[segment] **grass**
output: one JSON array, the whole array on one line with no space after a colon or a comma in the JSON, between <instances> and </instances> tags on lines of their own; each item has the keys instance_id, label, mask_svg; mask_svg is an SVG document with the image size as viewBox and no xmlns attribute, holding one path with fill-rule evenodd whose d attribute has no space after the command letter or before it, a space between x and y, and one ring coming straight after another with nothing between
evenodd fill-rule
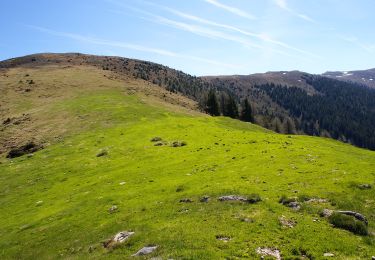
<instances>
[{"instance_id":1,"label":"grass","mask_svg":"<svg viewBox=\"0 0 375 260\"><path fill-rule=\"evenodd\" d=\"M259 247L274 247L279 249L284 259L296 259L304 254L316 259L323 259L323 253L332 252L339 259L369 259L375 252L373 235L359 236L345 230L335 228L325 219L319 217L318 211L325 208L359 211L367 217L369 234L375 229L375 189L363 190L353 187L352 183L375 183L375 153L328 139L314 137L279 135L254 125L222 117L214 118L192 113L179 112L141 95L130 95L118 89L101 89L58 100L48 107L51 111L63 111L66 118L83 118L72 122L83 129L73 131L30 157L24 156L10 160L3 158L0 165L0 259L57 259L85 259L89 258L118 259L128 258L145 245L156 245L160 246L150 257L157 256L176 259L255 259L259 257L254 250ZM285 199L299 196L328 199L332 204L310 204L296 212L278 202L283 194ZM111 250L104 249L100 244L121 230L136 232L128 241ZM221 202L216 199L223 195L240 195L262 200L254 204L235 202ZM155 146L151 141L155 136L167 141L184 140L185 146L173 147L169 145ZM297 222L295 228L281 229L278 220L282 215ZM193 203L179 203L182 198L191 198ZM209 202L198 202L205 195L210 196ZM118 207L117 212L108 212L114 204ZM221 241L216 237L229 237L229 242ZM96 157L100 151L106 151L107 155Z\"/></svg>"}]
</instances>

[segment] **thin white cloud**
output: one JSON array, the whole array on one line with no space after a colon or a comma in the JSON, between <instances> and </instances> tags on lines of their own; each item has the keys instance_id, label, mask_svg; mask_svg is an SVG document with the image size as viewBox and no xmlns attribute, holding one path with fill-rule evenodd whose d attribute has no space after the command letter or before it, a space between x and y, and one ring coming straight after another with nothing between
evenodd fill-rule
<instances>
[{"instance_id":1,"label":"thin white cloud","mask_svg":"<svg viewBox=\"0 0 375 260\"><path fill-rule=\"evenodd\" d=\"M299 18L312 23L316 23L316 21L307 15L305 14L299 13L292 9L288 6L287 0L273 0L274 3L280 8L286 11Z\"/></svg>"},{"instance_id":2,"label":"thin white cloud","mask_svg":"<svg viewBox=\"0 0 375 260\"><path fill-rule=\"evenodd\" d=\"M266 52L271 52L280 54L285 56L292 57L298 57L294 55L287 52L259 44L253 42L247 39L219 31L211 29L207 27L198 26L193 24L186 23L177 21L162 17L140 9L133 7L122 5L122 6L144 15L146 16L141 18L151 22L156 23L167 26L177 29L185 31L204 37L214 39L219 39L234 42L240 44L246 48L251 49L255 48L260 49ZM111 12L128 15L128 13L118 10L114 10ZM265 39L270 42L271 40L265 35L260 35L257 37ZM317 57L319 56L302 51L303 52L311 56ZM284 47L288 47L286 43ZM283 42L279 44L284 45Z\"/></svg>"},{"instance_id":3,"label":"thin white cloud","mask_svg":"<svg viewBox=\"0 0 375 260\"><path fill-rule=\"evenodd\" d=\"M242 17L253 20L257 19L254 15L250 14L249 13L234 7L226 5L221 3L216 0L203 0L206 2L219 8L226 10L226 11L236 15Z\"/></svg>"},{"instance_id":4,"label":"thin white cloud","mask_svg":"<svg viewBox=\"0 0 375 260\"><path fill-rule=\"evenodd\" d=\"M318 56L314 54L292 46L286 43L272 39L265 33L260 34L247 31L234 26L229 25L216 22L199 17L179 11L168 7L152 4L154 3L147 3L156 6L165 10L175 15L186 19L204 24L221 28L233 31L241 34L247 36L253 37L259 40L277 45L287 49L297 51L297 52L309 55L309 56L318 57Z\"/></svg>"},{"instance_id":5,"label":"thin white cloud","mask_svg":"<svg viewBox=\"0 0 375 260\"><path fill-rule=\"evenodd\" d=\"M70 33L57 31L42 27L30 25L27 26L31 28L48 34L71 39L78 41L86 42L91 44L122 48L127 49L156 54L170 57L179 58L197 61L206 63L218 66L221 66L231 68L239 68L242 66L225 63L218 61L204 58L200 57L182 54L173 52L166 50L155 48L148 47L140 45L127 43L126 42L114 41L103 39L85 36L77 34Z\"/></svg>"},{"instance_id":6,"label":"thin white cloud","mask_svg":"<svg viewBox=\"0 0 375 260\"><path fill-rule=\"evenodd\" d=\"M356 37L349 36L345 36L339 35L339 39L340 38L345 41L353 44L359 47L365 51L369 53L375 53L375 45L373 44L364 43L359 39Z\"/></svg>"}]
</instances>

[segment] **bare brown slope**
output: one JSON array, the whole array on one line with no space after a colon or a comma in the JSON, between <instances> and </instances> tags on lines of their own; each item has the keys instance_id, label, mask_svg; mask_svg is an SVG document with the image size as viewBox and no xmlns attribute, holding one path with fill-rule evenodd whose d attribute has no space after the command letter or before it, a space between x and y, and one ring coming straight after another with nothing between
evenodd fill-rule
<instances>
[{"instance_id":1,"label":"bare brown slope","mask_svg":"<svg viewBox=\"0 0 375 260\"><path fill-rule=\"evenodd\" d=\"M163 88L143 80L101 69L96 66L90 66L84 63L81 58L69 61L69 56L44 55L45 60L51 58L48 62L41 62L31 61L33 57L25 58L31 62L21 60L7 61L0 71L0 123L0 154L8 151L12 148L22 145L29 141L46 144L55 142L67 135L75 133L91 126L85 118L72 115L63 109L59 109L58 105L61 101L72 99L90 93L105 91L116 91L125 95L136 95L141 97L144 102L159 106L163 106L186 113L197 113L197 103L183 96L167 91Z\"/></svg>"}]
</instances>

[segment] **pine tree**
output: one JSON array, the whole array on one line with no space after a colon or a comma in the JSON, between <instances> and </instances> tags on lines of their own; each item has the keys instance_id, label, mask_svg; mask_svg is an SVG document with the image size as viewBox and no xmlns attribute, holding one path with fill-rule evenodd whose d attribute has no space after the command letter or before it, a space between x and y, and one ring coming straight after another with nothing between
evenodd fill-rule
<instances>
[{"instance_id":1,"label":"pine tree","mask_svg":"<svg viewBox=\"0 0 375 260\"><path fill-rule=\"evenodd\" d=\"M218 116L220 115L219 106L216 95L215 91L211 89L208 94L207 100L206 102L205 111L209 114L213 116Z\"/></svg>"},{"instance_id":2,"label":"pine tree","mask_svg":"<svg viewBox=\"0 0 375 260\"><path fill-rule=\"evenodd\" d=\"M243 101L241 115L240 114L240 119L243 121L250 122L254 123L254 118L250 102L249 103L248 99L246 99Z\"/></svg>"}]
</instances>

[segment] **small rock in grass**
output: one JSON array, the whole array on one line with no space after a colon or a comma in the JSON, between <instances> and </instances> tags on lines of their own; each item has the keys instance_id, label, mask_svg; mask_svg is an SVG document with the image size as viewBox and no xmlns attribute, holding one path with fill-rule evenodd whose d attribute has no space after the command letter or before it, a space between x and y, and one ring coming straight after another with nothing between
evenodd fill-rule
<instances>
[{"instance_id":1,"label":"small rock in grass","mask_svg":"<svg viewBox=\"0 0 375 260\"><path fill-rule=\"evenodd\" d=\"M262 257L266 257L268 256L276 258L277 260L281 260L281 254L279 250L275 248L260 248L260 247L256 249L257 254L261 255Z\"/></svg>"},{"instance_id":2,"label":"small rock in grass","mask_svg":"<svg viewBox=\"0 0 375 260\"><path fill-rule=\"evenodd\" d=\"M359 187L358 188L363 190L367 189L371 189L372 187L372 185L370 184L361 184L357 186Z\"/></svg>"},{"instance_id":3,"label":"small rock in grass","mask_svg":"<svg viewBox=\"0 0 375 260\"><path fill-rule=\"evenodd\" d=\"M294 210L298 211L300 208L300 204L299 203L295 201L296 202L290 202L288 205L288 207L292 208Z\"/></svg>"},{"instance_id":4,"label":"small rock in grass","mask_svg":"<svg viewBox=\"0 0 375 260\"><path fill-rule=\"evenodd\" d=\"M109 209L109 213L113 213L117 211L118 209L119 208L115 205L111 206L111 208Z\"/></svg>"},{"instance_id":5,"label":"small rock in grass","mask_svg":"<svg viewBox=\"0 0 375 260\"><path fill-rule=\"evenodd\" d=\"M157 246L148 246L144 247L138 251L134 254L131 256L141 256L149 254L156 250L159 247Z\"/></svg>"},{"instance_id":6,"label":"small rock in grass","mask_svg":"<svg viewBox=\"0 0 375 260\"><path fill-rule=\"evenodd\" d=\"M349 211L338 211L336 212L342 214L355 217L356 219L361 221L365 223L367 226L368 224L368 222L365 216L357 212Z\"/></svg>"},{"instance_id":7,"label":"small rock in grass","mask_svg":"<svg viewBox=\"0 0 375 260\"><path fill-rule=\"evenodd\" d=\"M323 256L326 257L334 257L334 254L332 253L324 253Z\"/></svg>"},{"instance_id":8,"label":"small rock in grass","mask_svg":"<svg viewBox=\"0 0 375 260\"><path fill-rule=\"evenodd\" d=\"M156 146L163 146L164 144L165 143L160 141L158 142L157 142L153 145Z\"/></svg>"},{"instance_id":9,"label":"small rock in grass","mask_svg":"<svg viewBox=\"0 0 375 260\"><path fill-rule=\"evenodd\" d=\"M320 215L323 217L330 217L333 213L335 211L328 209L323 209L323 210Z\"/></svg>"},{"instance_id":10,"label":"small rock in grass","mask_svg":"<svg viewBox=\"0 0 375 260\"><path fill-rule=\"evenodd\" d=\"M282 227L291 228L293 228L297 223L296 221L288 219L284 216L282 216L279 218L279 222Z\"/></svg>"},{"instance_id":11,"label":"small rock in grass","mask_svg":"<svg viewBox=\"0 0 375 260\"><path fill-rule=\"evenodd\" d=\"M96 156L96 157L100 157L108 155L108 152L105 150L101 150Z\"/></svg>"},{"instance_id":12,"label":"small rock in grass","mask_svg":"<svg viewBox=\"0 0 375 260\"><path fill-rule=\"evenodd\" d=\"M375 260L375 256L372 256L372 260Z\"/></svg>"},{"instance_id":13,"label":"small rock in grass","mask_svg":"<svg viewBox=\"0 0 375 260\"><path fill-rule=\"evenodd\" d=\"M242 196L234 195L225 195L227 196L222 196L217 199L220 201L238 201L247 202L248 200L248 199Z\"/></svg>"},{"instance_id":14,"label":"small rock in grass","mask_svg":"<svg viewBox=\"0 0 375 260\"><path fill-rule=\"evenodd\" d=\"M200 200L200 202L208 202L210 198L209 196L203 196Z\"/></svg>"},{"instance_id":15,"label":"small rock in grass","mask_svg":"<svg viewBox=\"0 0 375 260\"><path fill-rule=\"evenodd\" d=\"M185 146L188 144L184 141L175 141L171 143L171 146L174 147L180 147Z\"/></svg>"},{"instance_id":16,"label":"small rock in grass","mask_svg":"<svg viewBox=\"0 0 375 260\"><path fill-rule=\"evenodd\" d=\"M151 140L151 142L157 142L162 141L162 138L160 137L153 137Z\"/></svg>"},{"instance_id":17,"label":"small rock in grass","mask_svg":"<svg viewBox=\"0 0 375 260\"><path fill-rule=\"evenodd\" d=\"M222 196L217 199L220 201L237 201L246 202L252 204L256 203L262 200L258 194L251 194L248 198L243 196L235 195L230 195Z\"/></svg>"},{"instance_id":18,"label":"small rock in grass","mask_svg":"<svg viewBox=\"0 0 375 260\"><path fill-rule=\"evenodd\" d=\"M36 204L37 206L41 206L43 203L43 201L37 201Z\"/></svg>"},{"instance_id":19,"label":"small rock in grass","mask_svg":"<svg viewBox=\"0 0 375 260\"><path fill-rule=\"evenodd\" d=\"M241 221L244 222L248 223L252 223L255 221L253 219L249 218L241 218Z\"/></svg>"},{"instance_id":20,"label":"small rock in grass","mask_svg":"<svg viewBox=\"0 0 375 260\"><path fill-rule=\"evenodd\" d=\"M191 203L194 201L189 198L183 198L185 199L180 199L180 201L178 202L183 203Z\"/></svg>"},{"instance_id":21,"label":"small rock in grass","mask_svg":"<svg viewBox=\"0 0 375 260\"><path fill-rule=\"evenodd\" d=\"M103 247L106 248L111 248L113 247L117 244L125 242L128 238L134 234L134 232L127 231L124 231L117 233L114 237L102 243Z\"/></svg>"},{"instance_id":22,"label":"small rock in grass","mask_svg":"<svg viewBox=\"0 0 375 260\"><path fill-rule=\"evenodd\" d=\"M216 235L216 239L224 242L228 242L232 239L230 237L221 235Z\"/></svg>"},{"instance_id":23,"label":"small rock in grass","mask_svg":"<svg viewBox=\"0 0 375 260\"><path fill-rule=\"evenodd\" d=\"M127 182L121 182L118 184L123 185L127 184L125 183Z\"/></svg>"}]
</instances>

